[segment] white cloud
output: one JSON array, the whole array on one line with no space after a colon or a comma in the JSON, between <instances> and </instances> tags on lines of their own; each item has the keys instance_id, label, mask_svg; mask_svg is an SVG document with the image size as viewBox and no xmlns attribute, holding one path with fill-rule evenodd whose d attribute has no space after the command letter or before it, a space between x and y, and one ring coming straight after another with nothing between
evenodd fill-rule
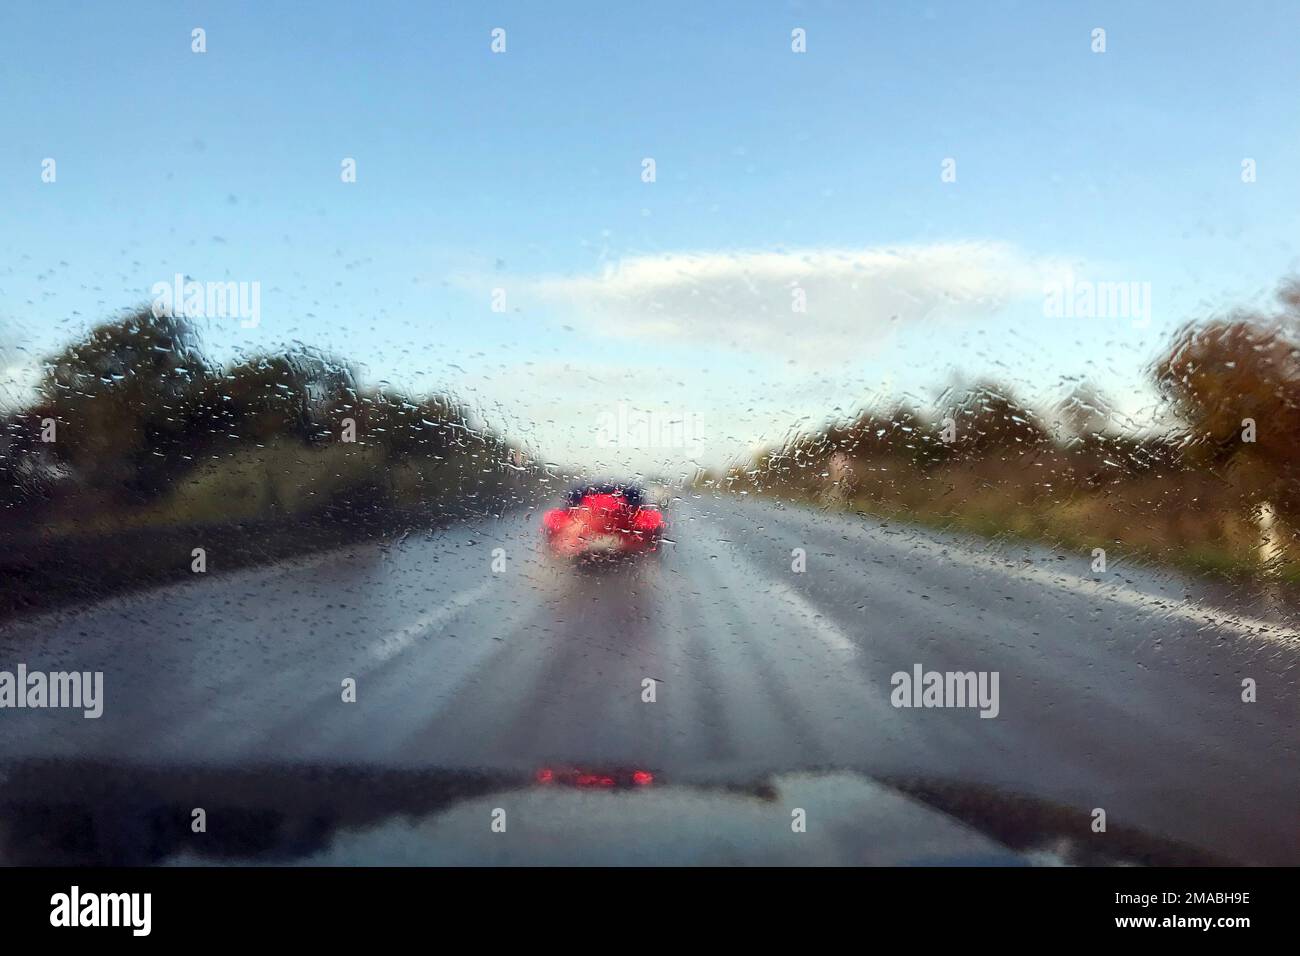
<instances>
[{"instance_id":1,"label":"white cloud","mask_svg":"<svg viewBox=\"0 0 1300 956\"><path fill-rule=\"evenodd\" d=\"M956 369L973 363L972 375L993 361L998 379L1019 368L1031 374L1052 366L1055 352L1043 350L1043 338L1059 340L1062 324L1046 325L1042 316L1045 288L1079 263L1026 254L1008 244L967 242L849 250L824 248L775 252L726 251L625 257L597 274L519 278L462 276L462 285L479 290L488 282L505 286L523 314L542 304L546 314L586 335L550 338L532 361L512 362L488 371L470 364L461 386L470 397L493 405L507 432L524 438L554 461L586 464L615 473L722 463L763 444L781 440L792 427L815 428L830 418L854 414L867 402L900 399L920 403ZM600 442L603 422L624 410L657 422L699 422L689 439L670 446L631 442L612 448ZM791 311L793 289L807 294L807 313ZM985 326L1016 333L981 338Z\"/></svg>"},{"instance_id":2,"label":"white cloud","mask_svg":"<svg viewBox=\"0 0 1300 956\"><path fill-rule=\"evenodd\" d=\"M542 278L531 283L531 292L576 323L598 335L651 341L664 345L717 347L786 357L812 365L832 366L870 353L889 340L898 325L920 321L973 319L994 315L1018 299L1041 303L1045 282L1060 272L1060 264L1027 257L1006 244L966 242L850 250L817 249L782 252L708 252L629 257L593 276ZM806 296L806 313L793 309L797 289Z\"/></svg>"}]
</instances>

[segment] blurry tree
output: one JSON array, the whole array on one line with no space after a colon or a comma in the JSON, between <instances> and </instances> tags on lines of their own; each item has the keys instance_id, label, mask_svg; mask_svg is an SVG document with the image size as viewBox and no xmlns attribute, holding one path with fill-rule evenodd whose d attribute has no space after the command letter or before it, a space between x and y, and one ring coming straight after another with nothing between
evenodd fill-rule
<instances>
[{"instance_id":1,"label":"blurry tree","mask_svg":"<svg viewBox=\"0 0 1300 956\"><path fill-rule=\"evenodd\" d=\"M1230 465L1241 480L1262 490L1289 516L1300 516L1300 341L1296 338L1300 322L1300 285L1290 280L1279 289L1280 313L1239 312L1207 324L1185 326L1175 337L1168 351L1153 365L1152 372L1159 390L1188 428L1188 460L1219 468ZM1247 420L1254 423L1253 435L1248 429Z\"/></svg>"},{"instance_id":2,"label":"blurry tree","mask_svg":"<svg viewBox=\"0 0 1300 956\"><path fill-rule=\"evenodd\" d=\"M315 350L300 347L281 353L254 357L223 371L215 388L206 396L207 418L217 429L228 425L237 432L229 436L264 444L278 438L292 438L307 444L323 442L338 435L339 409L353 406L357 393L355 373L347 363Z\"/></svg>"},{"instance_id":3,"label":"blurry tree","mask_svg":"<svg viewBox=\"0 0 1300 956\"><path fill-rule=\"evenodd\" d=\"M1297 346L1291 335L1279 327L1259 324L1248 318L1238 317L1201 326L1187 326L1177 335L1168 353L1153 368L1157 385L1211 459L1220 463L1238 454L1253 454L1269 460L1295 461L1295 441L1300 439L1300 366L1297 362ZM1244 419L1252 419L1268 440L1256 440L1254 449L1242 441Z\"/></svg>"},{"instance_id":4,"label":"blurry tree","mask_svg":"<svg viewBox=\"0 0 1300 956\"><path fill-rule=\"evenodd\" d=\"M1080 382L1055 408L1055 419L1070 436L1085 438L1099 435L1109 429L1112 410L1109 401L1097 387L1088 382Z\"/></svg>"},{"instance_id":5,"label":"blurry tree","mask_svg":"<svg viewBox=\"0 0 1300 956\"><path fill-rule=\"evenodd\" d=\"M448 397L440 396L413 399L403 393L380 390L361 395L353 416L358 427L358 441L382 447L392 460L402 460L414 457L443 458L454 453L469 430L465 411Z\"/></svg>"},{"instance_id":6,"label":"blurry tree","mask_svg":"<svg viewBox=\"0 0 1300 956\"><path fill-rule=\"evenodd\" d=\"M352 501L377 510L419 498L453 513L464 504L494 508L515 499L533 475L522 451L488 429L472 427L467 410L448 396L413 397L381 389L362 390L353 367L329 353L301 345L216 367L203 353L195 327L183 316L157 315L146 308L100 323L45 363L37 402L0 420L0 507L11 515L32 511L18 507L39 497L92 512L97 508L158 498L198 464L233 457L231 469L261 468L265 475L267 512L300 512L303 504L348 495ZM307 448L341 442L347 418L355 421L358 455L308 453ZM41 441L41 422L56 420L57 440ZM329 476L313 475L313 468L331 469Z\"/></svg>"},{"instance_id":7,"label":"blurry tree","mask_svg":"<svg viewBox=\"0 0 1300 956\"><path fill-rule=\"evenodd\" d=\"M1006 458L1007 453L1021 453L1032 448L1051 445L1050 435L1031 410L1020 402L1009 389L992 382L980 382L958 393L956 404L951 406L949 414L956 426L956 440L950 447L953 453L968 460L990 457Z\"/></svg>"},{"instance_id":8,"label":"blurry tree","mask_svg":"<svg viewBox=\"0 0 1300 956\"><path fill-rule=\"evenodd\" d=\"M211 371L199 345L197 332L186 319L168 315L156 316L147 308L94 327L81 339L49 360L39 387L42 404L59 421L54 451L89 486L120 491L136 497L156 496L176 473L192 466L194 450L190 432Z\"/></svg>"}]
</instances>

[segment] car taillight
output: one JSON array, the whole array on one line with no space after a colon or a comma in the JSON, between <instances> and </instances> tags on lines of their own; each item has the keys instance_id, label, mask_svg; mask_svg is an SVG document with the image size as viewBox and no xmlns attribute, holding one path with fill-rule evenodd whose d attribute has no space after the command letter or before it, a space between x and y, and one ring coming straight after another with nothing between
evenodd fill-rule
<instances>
[{"instance_id":1,"label":"car taillight","mask_svg":"<svg viewBox=\"0 0 1300 956\"><path fill-rule=\"evenodd\" d=\"M560 530L568 519L568 514L566 509L552 509L545 512L543 519L543 526L547 531L554 532Z\"/></svg>"},{"instance_id":2,"label":"car taillight","mask_svg":"<svg viewBox=\"0 0 1300 956\"><path fill-rule=\"evenodd\" d=\"M642 509L637 512L633 521L633 530L640 532L654 532L662 529L664 524L663 518L660 512L650 509Z\"/></svg>"},{"instance_id":3,"label":"car taillight","mask_svg":"<svg viewBox=\"0 0 1300 956\"><path fill-rule=\"evenodd\" d=\"M538 784L555 784L583 788L596 788L605 789L635 787L645 787L654 784L656 778L652 772L640 769L629 771L625 769L597 770L574 768L564 768L542 767L535 772L535 779Z\"/></svg>"}]
</instances>

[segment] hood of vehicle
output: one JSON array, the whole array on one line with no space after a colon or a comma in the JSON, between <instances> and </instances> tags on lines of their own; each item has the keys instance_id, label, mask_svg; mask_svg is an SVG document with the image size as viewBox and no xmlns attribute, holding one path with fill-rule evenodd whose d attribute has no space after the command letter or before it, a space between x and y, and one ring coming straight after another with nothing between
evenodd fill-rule
<instances>
[{"instance_id":1,"label":"hood of vehicle","mask_svg":"<svg viewBox=\"0 0 1300 956\"><path fill-rule=\"evenodd\" d=\"M888 784L852 771L780 773L748 784L671 783L647 772L602 769L522 774L468 771L293 767L228 770L201 767L157 769L34 762L6 768L0 776L0 865L194 865L217 864L388 865L1046 865L1074 862L1212 862L1183 847L1139 835L1118 834L1112 860L1081 854L1081 844L1043 822L1066 811L1014 796L1008 804L998 794L944 785ZM979 825L981 814L998 819L998 806L1023 824L995 834ZM967 806L966 820L934 805L945 801ZM200 809L204 829L195 832Z\"/></svg>"}]
</instances>

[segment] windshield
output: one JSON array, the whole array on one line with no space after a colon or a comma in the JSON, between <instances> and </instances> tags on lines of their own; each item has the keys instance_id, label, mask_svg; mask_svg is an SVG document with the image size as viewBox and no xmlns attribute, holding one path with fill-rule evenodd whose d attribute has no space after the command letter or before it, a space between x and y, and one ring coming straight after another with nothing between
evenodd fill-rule
<instances>
[{"instance_id":1,"label":"windshield","mask_svg":"<svg viewBox=\"0 0 1300 956\"><path fill-rule=\"evenodd\" d=\"M253 863L1300 864L1300 613L1300 278L1293 3L1172 13L1159 5L750 3L585 6L380 4L134 6L9 3L0 37L3 116L0 309L0 864Z\"/></svg>"}]
</instances>

